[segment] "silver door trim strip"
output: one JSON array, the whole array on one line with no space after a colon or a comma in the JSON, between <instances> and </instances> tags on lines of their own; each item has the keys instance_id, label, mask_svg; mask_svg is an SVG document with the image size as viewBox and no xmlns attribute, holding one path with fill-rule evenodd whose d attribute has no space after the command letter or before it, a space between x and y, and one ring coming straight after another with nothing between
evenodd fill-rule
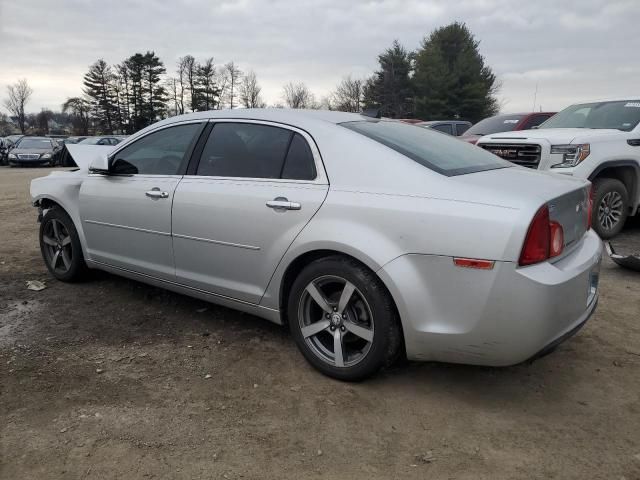
<instances>
[{"instance_id":1,"label":"silver door trim strip","mask_svg":"<svg viewBox=\"0 0 640 480\"><path fill-rule=\"evenodd\" d=\"M191 240L209 243L240 248L244 249L255 250L255 251L260 250L260 247L256 246L235 243L197 237L185 235L177 234L173 233L173 237Z\"/></svg>"},{"instance_id":2,"label":"silver door trim strip","mask_svg":"<svg viewBox=\"0 0 640 480\"><path fill-rule=\"evenodd\" d=\"M131 230L140 232L147 233L155 234L163 236L171 236L171 233L152 230L116 224L91 220L84 220L85 223L93 224L111 227L116 228Z\"/></svg>"}]
</instances>

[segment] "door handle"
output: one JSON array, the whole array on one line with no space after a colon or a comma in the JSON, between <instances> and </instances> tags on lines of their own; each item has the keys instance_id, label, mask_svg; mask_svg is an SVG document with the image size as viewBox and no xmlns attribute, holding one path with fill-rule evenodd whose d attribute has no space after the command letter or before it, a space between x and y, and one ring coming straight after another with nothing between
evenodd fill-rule
<instances>
[{"instance_id":1,"label":"door handle","mask_svg":"<svg viewBox=\"0 0 640 480\"><path fill-rule=\"evenodd\" d=\"M145 194L146 196L155 199L166 198L170 197L169 196L168 192L162 191L161 192L159 188L156 187L151 190L146 192Z\"/></svg>"},{"instance_id":2,"label":"door handle","mask_svg":"<svg viewBox=\"0 0 640 480\"><path fill-rule=\"evenodd\" d=\"M266 202L266 206L273 209L277 211L292 210L301 210L301 204L296 202L291 202L285 197L278 197L273 200Z\"/></svg>"}]
</instances>

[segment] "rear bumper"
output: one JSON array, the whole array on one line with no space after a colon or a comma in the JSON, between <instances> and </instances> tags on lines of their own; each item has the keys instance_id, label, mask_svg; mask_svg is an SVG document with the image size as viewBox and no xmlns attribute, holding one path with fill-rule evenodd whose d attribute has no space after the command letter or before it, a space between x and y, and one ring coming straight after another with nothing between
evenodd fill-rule
<instances>
[{"instance_id":1,"label":"rear bumper","mask_svg":"<svg viewBox=\"0 0 640 480\"><path fill-rule=\"evenodd\" d=\"M379 273L395 300L402 320L407 356L414 360L431 360L482 365L503 366L517 364L534 357L550 345L560 341L588 319L595 309L598 297L597 283L603 247L599 238L593 231L589 231L571 253L555 263L549 262L522 268L511 262L497 262L492 270L477 270L455 267L451 257L423 255L406 255L398 258L383 267Z\"/></svg>"}]
</instances>

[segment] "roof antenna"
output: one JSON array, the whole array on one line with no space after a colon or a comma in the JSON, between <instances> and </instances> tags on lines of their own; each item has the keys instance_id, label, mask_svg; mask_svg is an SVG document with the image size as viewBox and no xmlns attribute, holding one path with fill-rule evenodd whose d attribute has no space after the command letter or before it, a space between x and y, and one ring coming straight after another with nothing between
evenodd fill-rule
<instances>
[{"instance_id":1,"label":"roof antenna","mask_svg":"<svg viewBox=\"0 0 640 480\"><path fill-rule=\"evenodd\" d=\"M381 110L376 108L373 108L369 109L364 109L361 113L361 115L373 118L381 118Z\"/></svg>"}]
</instances>

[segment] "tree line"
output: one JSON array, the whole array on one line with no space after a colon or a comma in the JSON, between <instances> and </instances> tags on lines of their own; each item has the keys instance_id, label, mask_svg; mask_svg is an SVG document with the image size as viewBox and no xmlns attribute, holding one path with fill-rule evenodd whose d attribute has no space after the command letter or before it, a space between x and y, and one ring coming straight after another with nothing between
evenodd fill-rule
<instances>
[{"instance_id":1,"label":"tree line","mask_svg":"<svg viewBox=\"0 0 640 480\"><path fill-rule=\"evenodd\" d=\"M437 29L423 39L418 49L412 52L396 41L378 56L378 69L368 78L344 77L329 95L318 99L303 82L289 82L282 87L281 102L271 107L314 108L358 112L367 109L378 109L382 116L393 118L448 119L462 119L474 122L498 112L498 106L495 94L499 87L496 77L479 52L479 42L465 24L457 22ZM234 61L217 66L212 57L199 60L189 54L178 58L173 71L168 73L163 61L152 51L136 53L118 64L109 65L101 58L90 66L83 79L82 95L67 99L62 106L62 112L72 124L75 134L86 135L90 132L108 134L117 133L130 134L163 118L191 112L240 107L249 108L266 107L256 73L252 71L242 72ZM8 98L3 102L24 134L30 117L24 111L32 91L25 79L8 87ZM56 114L44 110L30 121L42 126Z\"/></svg>"}]
</instances>

